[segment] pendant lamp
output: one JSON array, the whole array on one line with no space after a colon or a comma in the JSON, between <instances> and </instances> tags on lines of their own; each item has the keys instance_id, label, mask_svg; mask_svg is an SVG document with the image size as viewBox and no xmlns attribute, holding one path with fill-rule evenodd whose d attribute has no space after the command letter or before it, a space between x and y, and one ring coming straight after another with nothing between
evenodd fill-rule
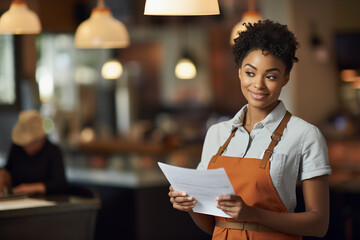
<instances>
[{"instance_id":1,"label":"pendant lamp","mask_svg":"<svg viewBox=\"0 0 360 240\"><path fill-rule=\"evenodd\" d=\"M123 68L121 63L117 60L116 59L112 59L108 61L102 66L101 74L102 72L102 77L105 79L117 79L121 77L123 72Z\"/></svg>"},{"instance_id":2,"label":"pendant lamp","mask_svg":"<svg viewBox=\"0 0 360 240\"><path fill-rule=\"evenodd\" d=\"M247 23L253 23L257 22L262 19L261 15L255 11L255 0L248 0L248 8L249 10L247 12L243 13L241 21L239 22L233 27L230 38L230 44L232 45L234 44L234 40L239 36L239 32L241 32L246 30L246 27L242 24Z\"/></svg>"},{"instance_id":3,"label":"pendant lamp","mask_svg":"<svg viewBox=\"0 0 360 240\"><path fill-rule=\"evenodd\" d=\"M193 79L195 78L197 74L197 70L195 65L191 58L183 57L178 62L175 68L175 74L178 79L189 79L187 80Z\"/></svg>"},{"instance_id":4,"label":"pendant lamp","mask_svg":"<svg viewBox=\"0 0 360 240\"><path fill-rule=\"evenodd\" d=\"M220 14L218 0L146 0L145 6L144 15L161 15L168 16L175 15L179 16L194 15L216 15Z\"/></svg>"},{"instance_id":5,"label":"pendant lamp","mask_svg":"<svg viewBox=\"0 0 360 240\"><path fill-rule=\"evenodd\" d=\"M106 7L103 0L98 0L97 7L93 9L90 18L81 23L77 29L75 35L75 46L78 48L124 48L128 47L130 43L128 31L123 23L113 17L110 9Z\"/></svg>"},{"instance_id":6,"label":"pendant lamp","mask_svg":"<svg viewBox=\"0 0 360 240\"><path fill-rule=\"evenodd\" d=\"M189 80L194 79L197 75L197 69L194 58L192 56L186 47L184 47L182 51L179 59L175 67L175 75L178 79ZM185 37L186 39L186 34Z\"/></svg>"},{"instance_id":7,"label":"pendant lamp","mask_svg":"<svg viewBox=\"0 0 360 240\"><path fill-rule=\"evenodd\" d=\"M31 11L28 7L26 2L21 0L14 0L11 4L9 10L2 15L0 19L0 34L37 34L41 32L41 24L39 18L35 12Z\"/></svg>"}]
</instances>

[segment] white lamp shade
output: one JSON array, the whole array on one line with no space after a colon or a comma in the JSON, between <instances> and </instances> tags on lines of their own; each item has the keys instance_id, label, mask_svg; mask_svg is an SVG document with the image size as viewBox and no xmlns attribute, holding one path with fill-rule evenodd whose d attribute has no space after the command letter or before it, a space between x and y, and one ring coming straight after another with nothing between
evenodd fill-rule
<instances>
[{"instance_id":1,"label":"white lamp shade","mask_svg":"<svg viewBox=\"0 0 360 240\"><path fill-rule=\"evenodd\" d=\"M146 0L144 14L147 15L216 15L220 14L218 0Z\"/></svg>"},{"instance_id":2,"label":"white lamp shade","mask_svg":"<svg viewBox=\"0 0 360 240\"><path fill-rule=\"evenodd\" d=\"M197 73L197 72L196 68L194 64L190 59L186 58L181 58L183 59L180 59L175 68L175 74L178 79L193 79L196 77Z\"/></svg>"},{"instance_id":3,"label":"white lamp shade","mask_svg":"<svg viewBox=\"0 0 360 240\"><path fill-rule=\"evenodd\" d=\"M102 77L105 79L116 79L120 78L123 72L123 68L121 63L119 61L115 60L108 60L102 67Z\"/></svg>"},{"instance_id":4,"label":"white lamp shade","mask_svg":"<svg viewBox=\"0 0 360 240\"><path fill-rule=\"evenodd\" d=\"M230 40L230 44L232 45L234 44L234 40L239 37L239 32L245 31L246 29L246 27L242 24L247 23L254 23L260 21L258 20L262 20L262 18L257 12L253 11L249 11L244 13L240 22L235 25L232 30Z\"/></svg>"},{"instance_id":5,"label":"white lamp shade","mask_svg":"<svg viewBox=\"0 0 360 240\"><path fill-rule=\"evenodd\" d=\"M36 13L30 10L27 5L24 1L15 0L11 4L9 10L2 15L0 19L0 34L37 34L41 32L41 24L39 18Z\"/></svg>"},{"instance_id":6,"label":"white lamp shade","mask_svg":"<svg viewBox=\"0 0 360 240\"><path fill-rule=\"evenodd\" d=\"M123 23L113 17L111 11L107 8L98 8L93 8L90 18L81 23L77 29L75 35L75 46L78 48L124 48L128 47L130 43L128 31Z\"/></svg>"}]
</instances>

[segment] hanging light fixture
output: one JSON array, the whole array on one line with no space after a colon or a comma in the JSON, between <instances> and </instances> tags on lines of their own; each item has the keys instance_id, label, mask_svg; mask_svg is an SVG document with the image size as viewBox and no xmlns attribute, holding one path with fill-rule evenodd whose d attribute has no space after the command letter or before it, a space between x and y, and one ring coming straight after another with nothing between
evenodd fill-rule
<instances>
[{"instance_id":1,"label":"hanging light fixture","mask_svg":"<svg viewBox=\"0 0 360 240\"><path fill-rule=\"evenodd\" d=\"M192 59L188 56L183 56L178 62L175 68L175 74L178 79L193 79L195 78L197 74L197 70L195 65Z\"/></svg>"},{"instance_id":2,"label":"hanging light fixture","mask_svg":"<svg viewBox=\"0 0 360 240\"><path fill-rule=\"evenodd\" d=\"M262 20L262 18L260 14L256 12L255 0L248 0L248 11L244 13L243 13L241 21L234 26L232 30L230 40L230 44L232 45L234 44L234 40L239 36L239 32L247 30L246 29L246 27L242 24L247 23L254 23L260 20Z\"/></svg>"},{"instance_id":3,"label":"hanging light fixture","mask_svg":"<svg viewBox=\"0 0 360 240\"><path fill-rule=\"evenodd\" d=\"M2 15L0 19L0 34L37 34L41 32L41 24L39 18L35 12L31 11L28 7L26 2L21 0L14 0L11 4L9 10Z\"/></svg>"},{"instance_id":4,"label":"hanging light fixture","mask_svg":"<svg viewBox=\"0 0 360 240\"><path fill-rule=\"evenodd\" d=\"M90 18L81 23L77 29L75 35L75 46L78 48L124 48L128 47L130 43L128 31L123 23L113 17L110 9L106 7L103 0L98 0L97 7L93 9Z\"/></svg>"},{"instance_id":5,"label":"hanging light fixture","mask_svg":"<svg viewBox=\"0 0 360 240\"><path fill-rule=\"evenodd\" d=\"M117 60L116 59L112 59L108 61L102 66L102 77L105 79L116 79L120 78L123 72L123 68L121 63Z\"/></svg>"},{"instance_id":6,"label":"hanging light fixture","mask_svg":"<svg viewBox=\"0 0 360 240\"><path fill-rule=\"evenodd\" d=\"M220 14L218 0L170 0L172 1L166 0L146 0L145 6L144 15L166 15L164 16L171 15L216 15Z\"/></svg>"}]
</instances>

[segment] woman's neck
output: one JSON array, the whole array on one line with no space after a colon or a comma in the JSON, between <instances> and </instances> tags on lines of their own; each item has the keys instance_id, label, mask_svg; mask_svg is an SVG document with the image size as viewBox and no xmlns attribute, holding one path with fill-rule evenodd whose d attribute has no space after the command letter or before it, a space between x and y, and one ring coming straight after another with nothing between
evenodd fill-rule
<instances>
[{"instance_id":1,"label":"woman's neck","mask_svg":"<svg viewBox=\"0 0 360 240\"><path fill-rule=\"evenodd\" d=\"M260 122L265 119L270 112L277 106L279 102L277 100L277 102L273 104L274 105L270 107L265 109L256 108L249 105L247 111L245 115L244 128L250 133L256 123Z\"/></svg>"}]
</instances>

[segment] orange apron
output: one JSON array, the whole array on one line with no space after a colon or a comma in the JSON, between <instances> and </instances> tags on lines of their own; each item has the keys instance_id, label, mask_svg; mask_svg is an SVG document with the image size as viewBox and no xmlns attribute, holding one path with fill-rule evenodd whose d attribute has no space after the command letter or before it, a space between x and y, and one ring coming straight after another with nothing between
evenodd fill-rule
<instances>
[{"instance_id":1,"label":"orange apron","mask_svg":"<svg viewBox=\"0 0 360 240\"><path fill-rule=\"evenodd\" d=\"M288 212L285 206L276 191L271 179L269 170L270 166L270 158L274 148L279 141L284 130L291 116L288 111L279 126L271 138L272 140L269 146L265 151L263 159L247 158L220 156L228 145L235 133L237 129L234 129L224 145L220 147L216 155L213 156L209 164L208 169L224 168L232 184L236 195L241 196L245 203L250 206L284 213ZM303 237L286 234L270 230L264 226L253 223L243 225L232 218L215 217L216 222L221 222L215 226L212 239L215 240L241 240L245 239L266 240L299 240ZM232 223L237 226L240 225L245 227L235 229L231 227Z\"/></svg>"}]
</instances>

